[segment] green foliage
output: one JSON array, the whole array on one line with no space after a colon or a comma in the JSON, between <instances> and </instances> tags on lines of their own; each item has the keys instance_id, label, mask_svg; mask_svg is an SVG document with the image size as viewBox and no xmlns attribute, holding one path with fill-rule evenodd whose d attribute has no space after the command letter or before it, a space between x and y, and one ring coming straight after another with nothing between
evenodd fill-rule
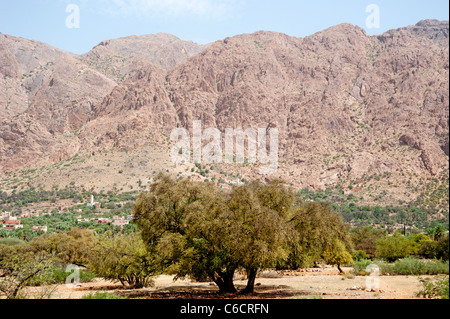
<instances>
[{"instance_id":1,"label":"green foliage","mask_svg":"<svg viewBox=\"0 0 450 319\"><path fill-rule=\"evenodd\" d=\"M367 256L367 258L374 258L376 255L376 241L381 238L384 238L385 236L384 232L378 229L373 228L365 226L366 227L357 227L350 230L350 236L355 249L359 251L363 251Z\"/></svg>"},{"instance_id":2,"label":"green foliage","mask_svg":"<svg viewBox=\"0 0 450 319\"><path fill-rule=\"evenodd\" d=\"M352 253L352 256L353 260L358 261L365 260L363 259L368 259L369 257L366 253L365 251L361 250L357 250Z\"/></svg>"},{"instance_id":3,"label":"green foliage","mask_svg":"<svg viewBox=\"0 0 450 319\"><path fill-rule=\"evenodd\" d=\"M449 276L443 276L433 279L429 278L425 279L420 279L423 285L423 289L418 293L418 296L422 296L428 298L449 299Z\"/></svg>"},{"instance_id":4,"label":"green foliage","mask_svg":"<svg viewBox=\"0 0 450 319\"><path fill-rule=\"evenodd\" d=\"M374 261L364 259L354 262L353 267L354 273L358 275L365 275L365 272L368 266L375 263L380 269L380 275L390 274L391 275L430 275L449 274L449 261L433 260L421 260L417 258L409 257L397 261L394 263L388 263L380 260Z\"/></svg>"},{"instance_id":5,"label":"green foliage","mask_svg":"<svg viewBox=\"0 0 450 319\"><path fill-rule=\"evenodd\" d=\"M92 248L95 241L95 237L91 231L87 230L75 228L66 233L62 232L54 234L41 236L34 239L31 244L36 251L43 251L49 254L51 254L59 258L64 264L85 264L89 261L89 257Z\"/></svg>"},{"instance_id":6,"label":"green foliage","mask_svg":"<svg viewBox=\"0 0 450 319\"><path fill-rule=\"evenodd\" d=\"M353 270L356 275L367 275L366 270L369 265L373 264L373 262L371 260L367 259L362 259L355 261L353 265Z\"/></svg>"},{"instance_id":7,"label":"green foliage","mask_svg":"<svg viewBox=\"0 0 450 319\"><path fill-rule=\"evenodd\" d=\"M151 286L152 282L151 278L154 274L156 268L154 262L153 258L148 252L139 234L127 234L125 235L119 235L111 237L103 235L99 237L91 249L89 255L89 261L90 269L102 278L109 280L120 281L123 285L127 284L135 288L141 288Z\"/></svg>"},{"instance_id":8,"label":"green foliage","mask_svg":"<svg viewBox=\"0 0 450 319\"><path fill-rule=\"evenodd\" d=\"M196 183L187 179L175 180L166 175L159 175L147 194L141 194L135 206L134 216L148 249L155 252L164 271L173 273L180 277L188 276L198 280L208 277L217 284L221 292L235 292L233 277L236 270L241 269L246 271L248 275L247 287L243 292L252 292L257 271L283 264L298 264L304 260L303 255L308 254L313 261L325 258L332 263L349 262L351 257L346 251L350 244L346 228L339 215L333 212L329 205L321 204L302 204L295 192L285 187L281 181L273 181L267 184L255 181L232 189L231 193L226 193L208 183Z\"/></svg>"},{"instance_id":9,"label":"green foliage","mask_svg":"<svg viewBox=\"0 0 450 319\"><path fill-rule=\"evenodd\" d=\"M419 244L413 240L409 238L405 237L401 235L395 234L394 236L390 236L383 238L378 239L376 242L376 253L377 257L386 259L388 262L393 262L401 258L404 258L415 254L418 250Z\"/></svg>"},{"instance_id":10,"label":"green foliage","mask_svg":"<svg viewBox=\"0 0 450 319\"><path fill-rule=\"evenodd\" d=\"M15 238L0 238L0 245L13 246L19 245L23 245L25 242L19 239Z\"/></svg>"},{"instance_id":11,"label":"green foliage","mask_svg":"<svg viewBox=\"0 0 450 319\"><path fill-rule=\"evenodd\" d=\"M412 235L411 239L415 242L419 244L426 242L432 241L429 237L424 234L420 233L415 233L417 234Z\"/></svg>"},{"instance_id":12,"label":"green foliage","mask_svg":"<svg viewBox=\"0 0 450 319\"><path fill-rule=\"evenodd\" d=\"M331 246L327 247L323 253L323 257L326 262L331 265L337 265L340 272L343 272L340 267L340 265L346 265L353 264L353 259L347 248L343 242L336 239Z\"/></svg>"},{"instance_id":13,"label":"green foliage","mask_svg":"<svg viewBox=\"0 0 450 319\"><path fill-rule=\"evenodd\" d=\"M286 264L289 268L294 269L302 267L307 267L323 259L333 264L339 265L338 260L343 264L352 263L351 256L348 252L353 248L348 233L347 225L342 220L341 216L332 209L331 206L325 203L298 203L295 207L295 212L291 220L295 231L290 243L290 254Z\"/></svg>"},{"instance_id":14,"label":"green foliage","mask_svg":"<svg viewBox=\"0 0 450 319\"><path fill-rule=\"evenodd\" d=\"M388 273L392 275L428 275L449 274L449 263L441 261L434 261L422 260L415 258L409 257L397 261L393 264L379 263L381 275Z\"/></svg>"},{"instance_id":15,"label":"green foliage","mask_svg":"<svg viewBox=\"0 0 450 319\"><path fill-rule=\"evenodd\" d=\"M50 284L62 284L66 283L66 278L72 274L67 272L65 268L56 265L46 270L40 274L32 278L27 284L27 286L31 286L35 287ZM80 275L79 279L81 283L86 283L92 281L96 276L96 274L90 271L86 271L80 270L79 275Z\"/></svg>"},{"instance_id":16,"label":"green foliage","mask_svg":"<svg viewBox=\"0 0 450 319\"><path fill-rule=\"evenodd\" d=\"M415 227L420 230L423 231L431 227L435 227L436 223L441 223L444 228L448 230L448 218L449 214L448 207L448 175L443 174L437 192L433 192L431 205L429 200L420 199L403 206L378 206L358 205L358 198L352 194L345 194L342 188L339 186L313 192L306 188L299 191L298 194L302 197L304 201L326 201L332 205L334 210L341 214L345 222L352 223L357 226L379 225L383 225L392 227L398 224L404 224L410 227ZM444 215L442 218L437 219L432 216L439 212Z\"/></svg>"},{"instance_id":17,"label":"green foliage","mask_svg":"<svg viewBox=\"0 0 450 319\"><path fill-rule=\"evenodd\" d=\"M84 296L83 295L83 299L128 299L125 297L123 297L113 293L105 292L97 292L93 293L90 293Z\"/></svg>"},{"instance_id":18,"label":"green foliage","mask_svg":"<svg viewBox=\"0 0 450 319\"><path fill-rule=\"evenodd\" d=\"M0 245L0 296L2 295L8 299L19 299L27 297L23 292L23 288L31 284L36 277L42 276L40 280L51 283L51 278L47 278L45 275L47 269L51 268L55 263L55 259L43 252L37 253L28 245L20 245L12 246Z\"/></svg>"},{"instance_id":19,"label":"green foliage","mask_svg":"<svg viewBox=\"0 0 450 319\"><path fill-rule=\"evenodd\" d=\"M437 241L432 241L430 240L421 242L418 251L418 255L424 258L432 259L436 259L449 260L449 239L448 235L445 237L443 237Z\"/></svg>"}]
</instances>

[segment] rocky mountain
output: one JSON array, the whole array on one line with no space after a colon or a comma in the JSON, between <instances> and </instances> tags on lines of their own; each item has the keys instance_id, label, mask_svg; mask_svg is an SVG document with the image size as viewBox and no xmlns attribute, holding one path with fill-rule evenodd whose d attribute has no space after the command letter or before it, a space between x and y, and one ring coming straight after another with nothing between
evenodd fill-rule
<instances>
[{"instance_id":1,"label":"rocky mountain","mask_svg":"<svg viewBox=\"0 0 450 319\"><path fill-rule=\"evenodd\" d=\"M207 45L200 45L190 41L184 41L170 34L160 33L140 36L133 36L105 41L103 41L86 54L82 55L82 60L95 69L110 78L120 83L131 75L131 74L140 69L146 64L151 63L160 66L167 71L179 64L186 61L190 57L197 54L207 47Z\"/></svg>"},{"instance_id":2,"label":"rocky mountain","mask_svg":"<svg viewBox=\"0 0 450 319\"><path fill-rule=\"evenodd\" d=\"M99 105L102 101L120 81L139 70L155 63L167 68L183 61L205 46L179 40L174 36L163 34L132 37L102 42L86 55L78 56L35 41L0 34L0 74L3 88L0 94L0 171L9 171L26 166L49 164L71 156L80 150L81 145L76 136L81 127L89 121L93 113L94 105Z\"/></svg>"},{"instance_id":3,"label":"rocky mountain","mask_svg":"<svg viewBox=\"0 0 450 319\"><path fill-rule=\"evenodd\" d=\"M54 162L66 157L78 150L77 141L67 136L68 132L76 131L87 121L93 105L100 102L114 87L115 83L82 62L74 55L54 48L48 45L34 41L4 35L0 35L0 55L2 90L0 97L0 163L1 171L7 171L22 167Z\"/></svg>"},{"instance_id":4,"label":"rocky mountain","mask_svg":"<svg viewBox=\"0 0 450 319\"><path fill-rule=\"evenodd\" d=\"M202 120L203 127L228 128L278 128L280 133L280 168L272 177L282 177L296 187L322 188L337 185L352 186L354 194L362 190L363 183L376 180L381 182L370 187L390 193L390 199L411 197L410 187L416 187L425 179L448 174L449 122L449 62L448 35L449 25L447 21L424 20L416 25L389 31L379 36L368 36L362 28L348 24L339 25L304 38L297 38L274 32L260 32L235 36L204 46L184 42L169 35L161 35L105 41L84 56L77 56L25 40L2 35L0 43L0 72L7 90L0 95L0 111L3 117L0 127L0 171L9 172L19 169L36 167L67 159L77 154L89 156L104 150L140 150L152 145L165 145L172 128L183 127L191 130L193 120ZM254 165L217 165L237 177L261 177Z\"/></svg>"}]
</instances>

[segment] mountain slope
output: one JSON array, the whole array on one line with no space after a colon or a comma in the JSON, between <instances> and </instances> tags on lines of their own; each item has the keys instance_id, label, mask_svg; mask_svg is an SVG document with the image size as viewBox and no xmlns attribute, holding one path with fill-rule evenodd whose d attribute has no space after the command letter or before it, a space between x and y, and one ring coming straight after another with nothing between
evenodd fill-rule
<instances>
[{"instance_id":1,"label":"mountain slope","mask_svg":"<svg viewBox=\"0 0 450 319\"><path fill-rule=\"evenodd\" d=\"M133 37L106 42L83 57L61 54L48 74L44 73L42 85L37 85L34 90L21 83L21 88L27 92L35 92L30 99L33 106L21 115L10 113L11 120L0 125L0 170L11 172L19 168L30 168L68 159L76 154L87 158L105 151L132 151L139 159L151 147L163 147L157 151L169 153L168 136L173 128L184 127L192 131L193 120L202 120L203 128L214 127L224 132L225 128L278 128L280 132L280 168L271 177L281 177L296 187L322 188L340 185L355 195L368 201L382 198L383 202L408 201L418 197L423 180L448 175L449 79L448 22L425 20L416 25L389 31L379 36L368 36L363 29L349 24L338 25L305 38L297 38L274 32L260 32L232 37L201 48L195 46L180 58L175 58L180 49L174 49L172 58L160 61L162 47L172 36L162 35L145 39ZM215 177L224 177L227 171L232 178L261 178L255 165L223 165L215 166ZM1 59L0 68L6 78L17 73L12 51L0 48ZM79 84L82 89L56 93L48 88L57 84L58 80L70 87ZM179 167L164 164L163 168L183 174L191 170L191 166ZM81 165L70 178L86 179ZM135 162L129 179L141 179ZM161 169L156 162L145 168L146 173ZM74 109L57 107L73 98ZM106 174L117 175L117 166L108 173L108 166L102 166ZM26 124L25 115L43 125ZM82 107L88 96L91 100L88 106ZM101 69L106 61L113 61L108 67ZM117 61L109 60L114 55L120 56ZM82 73L82 78L76 78L74 72ZM17 130L17 123L24 125ZM34 163L28 160L33 155ZM36 140L40 146L34 147Z\"/></svg>"},{"instance_id":2,"label":"mountain slope","mask_svg":"<svg viewBox=\"0 0 450 319\"><path fill-rule=\"evenodd\" d=\"M96 71L89 68L74 55L54 48L48 45L34 41L4 35L0 35L0 56L1 63L0 74L4 89L0 98L0 112L1 116L0 133L0 170L12 170L25 166L41 165L45 162L49 164L71 155L78 150L77 141L70 136L88 121L93 104L101 101L114 87L115 83Z\"/></svg>"},{"instance_id":3,"label":"mountain slope","mask_svg":"<svg viewBox=\"0 0 450 319\"><path fill-rule=\"evenodd\" d=\"M145 64L151 63L159 66L166 70L173 68L176 65L186 61L190 57L197 54L207 47L207 45L200 45L190 41L184 41L170 34L160 33L140 36L132 36L118 39L114 39L102 42L96 46L89 52L81 57L83 61L98 71L117 82L121 82L140 68Z\"/></svg>"}]
</instances>

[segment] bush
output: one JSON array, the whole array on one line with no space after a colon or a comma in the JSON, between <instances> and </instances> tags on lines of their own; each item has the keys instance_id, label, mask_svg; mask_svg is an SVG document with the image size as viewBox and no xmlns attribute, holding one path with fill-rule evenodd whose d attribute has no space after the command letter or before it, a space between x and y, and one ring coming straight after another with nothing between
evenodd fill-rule
<instances>
[{"instance_id":1,"label":"bush","mask_svg":"<svg viewBox=\"0 0 450 319\"><path fill-rule=\"evenodd\" d=\"M20 245L12 246L0 245L0 298L3 294L8 299L20 299L25 298L26 292L23 288L29 285L37 277L42 276L42 280L48 282L48 281L45 275L46 271L55 265L55 259L44 253L35 253L29 245Z\"/></svg>"},{"instance_id":2,"label":"bush","mask_svg":"<svg viewBox=\"0 0 450 319\"><path fill-rule=\"evenodd\" d=\"M0 245L12 246L21 245L25 243L25 242L17 238L0 238Z\"/></svg>"},{"instance_id":3,"label":"bush","mask_svg":"<svg viewBox=\"0 0 450 319\"><path fill-rule=\"evenodd\" d=\"M422 260L415 258L410 257L398 261L394 263L389 263L382 261L377 261L373 262L367 259L363 259L354 263L353 267L355 275L364 275L367 267L373 263L377 265L380 269L380 274L383 275L387 274L394 275L434 275L449 274L449 261L433 260Z\"/></svg>"},{"instance_id":4,"label":"bush","mask_svg":"<svg viewBox=\"0 0 450 319\"><path fill-rule=\"evenodd\" d=\"M101 277L107 280L119 280L124 286L127 284L136 288L150 287L153 284L152 277L156 267L153 257L147 250L139 234L132 233L113 237L105 236L100 235L90 253L89 260L90 268Z\"/></svg>"},{"instance_id":5,"label":"bush","mask_svg":"<svg viewBox=\"0 0 450 319\"><path fill-rule=\"evenodd\" d=\"M367 254L368 258L374 258L376 249L376 241L381 238L386 237L382 230L368 227L358 227L350 231L350 235L355 249L358 251L362 251Z\"/></svg>"},{"instance_id":6,"label":"bush","mask_svg":"<svg viewBox=\"0 0 450 319\"><path fill-rule=\"evenodd\" d=\"M444 276L434 280L430 279L421 279L423 286L423 290L418 293L418 296L422 296L426 298L432 298L449 299L449 276Z\"/></svg>"},{"instance_id":7,"label":"bush","mask_svg":"<svg viewBox=\"0 0 450 319\"><path fill-rule=\"evenodd\" d=\"M113 293L103 292L94 292L96 293L91 293L87 295L83 296L83 299L126 299L128 298L117 295Z\"/></svg>"},{"instance_id":8,"label":"bush","mask_svg":"<svg viewBox=\"0 0 450 319\"><path fill-rule=\"evenodd\" d=\"M360 259L362 260L357 260L353 265L353 269L355 274L358 275L366 275L366 271L367 267L373 263L371 260L365 259Z\"/></svg>"},{"instance_id":9,"label":"bush","mask_svg":"<svg viewBox=\"0 0 450 319\"><path fill-rule=\"evenodd\" d=\"M356 261L364 260L365 259L369 259L369 257L366 253L366 252L362 250L359 250L357 251L352 254L352 258Z\"/></svg>"},{"instance_id":10,"label":"bush","mask_svg":"<svg viewBox=\"0 0 450 319\"><path fill-rule=\"evenodd\" d=\"M388 273L392 275L430 275L449 274L449 263L438 260L430 261L432 260L422 260L415 258L406 258L393 263L395 264L390 264L381 262L377 263L379 265L381 274L385 274Z\"/></svg>"},{"instance_id":11,"label":"bush","mask_svg":"<svg viewBox=\"0 0 450 319\"><path fill-rule=\"evenodd\" d=\"M62 268L58 267L52 267L41 274L31 279L27 285L36 287L45 285L50 284L62 284L66 283L66 279L72 272L66 272L66 270ZM83 271L81 270L79 274L80 276L80 282L83 283L89 282L96 278L96 274L92 272L88 271Z\"/></svg>"},{"instance_id":12,"label":"bush","mask_svg":"<svg viewBox=\"0 0 450 319\"><path fill-rule=\"evenodd\" d=\"M448 261L449 259L449 236L447 235L446 237L442 238L438 241L438 243L436 251L436 256L435 258L444 260Z\"/></svg>"},{"instance_id":13,"label":"bush","mask_svg":"<svg viewBox=\"0 0 450 319\"><path fill-rule=\"evenodd\" d=\"M385 259L389 262L393 262L401 258L408 257L415 254L418 250L419 244L413 240L400 235L396 235L389 237L378 239L376 242L376 253L377 257Z\"/></svg>"},{"instance_id":14,"label":"bush","mask_svg":"<svg viewBox=\"0 0 450 319\"><path fill-rule=\"evenodd\" d=\"M425 241L420 243L420 247L418 249L418 256L429 259L436 259L449 260L449 236L442 238L438 241Z\"/></svg>"}]
</instances>

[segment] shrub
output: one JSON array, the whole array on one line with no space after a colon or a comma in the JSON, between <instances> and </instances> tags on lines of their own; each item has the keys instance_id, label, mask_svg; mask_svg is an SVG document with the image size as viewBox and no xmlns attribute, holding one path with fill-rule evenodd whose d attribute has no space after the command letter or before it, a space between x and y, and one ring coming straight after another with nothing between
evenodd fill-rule
<instances>
[{"instance_id":1,"label":"shrub","mask_svg":"<svg viewBox=\"0 0 450 319\"><path fill-rule=\"evenodd\" d=\"M376 263L379 265L381 274L385 274L388 273L392 275L430 275L449 274L449 263L438 260L432 261L422 260L415 258L406 258L398 261L393 264L391 264L380 262Z\"/></svg>"},{"instance_id":2,"label":"shrub","mask_svg":"<svg viewBox=\"0 0 450 319\"><path fill-rule=\"evenodd\" d=\"M0 238L0 245L12 246L21 245L25 243L25 242L17 238Z\"/></svg>"},{"instance_id":3,"label":"shrub","mask_svg":"<svg viewBox=\"0 0 450 319\"><path fill-rule=\"evenodd\" d=\"M449 259L449 236L447 235L446 237L442 238L438 241L438 243L436 251L436 256L435 258L444 260L448 261Z\"/></svg>"},{"instance_id":4,"label":"shrub","mask_svg":"<svg viewBox=\"0 0 450 319\"><path fill-rule=\"evenodd\" d=\"M362 260L357 260L353 265L353 269L355 274L358 275L366 275L366 271L367 267L373 263L371 260L365 259L360 259Z\"/></svg>"},{"instance_id":5,"label":"shrub","mask_svg":"<svg viewBox=\"0 0 450 319\"><path fill-rule=\"evenodd\" d=\"M32 278L27 284L29 286L35 286L33 287L41 286L49 284L64 284L67 278L71 273L62 268L58 267L53 267L48 269L43 273ZM96 276L96 274L92 272L88 271L79 271L80 279L80 283L84 283L92 281Z\"/></svg>"},{"instance_id":6,"label":"shrub","mask_svg":"<svg viewBox=\"0 0 450 319\"><path fill-rule=\"evenodd\" d=\"M430 259L436 258L437 254L437 244L439 244L435 241L426 241L421 243L419 248L418 251L418 256L425 258Z\"/></svg>"},{"instance_id":7,"label":"shrub","mask_svg":"<svg viewBox=\"0 0 450 319\"><path fill-rule=\"evenodd\" d=\"M153 283L151 278L156 267L153 257L149 253L146 249L144 243L139 234L132 233L113 237L104 235L99 237L96 242L90 253L89 262L91 269L101 277L108 280L119 280L124 286L127 284L136 288L150 287Z\"/></svg>"},{"instance_id":8,"label":"shrub","mask_svg":"<svg viewBox=\"0 0 450 319\"><path fill-rule=\"evenodd\" d=\"M355 249L359 251L362 251L366 253L368 257L373 258L375 257L376 245L376 241L381 238L384 238L385 236L382 230L370 228L371 227L357 227L359 228L352 229L350 233L351 238Z\"/></svg>"},{"instance_id":9,"label":"shrub","mask_svg":"<svg viewBox=\"0 0 450 319\"><path fill-rule=\"evenodd\" d=\"M117 295L113 293L105 292L96 292L94 293L90 293L87 295L83 296L83 299L126 299L128 298Z\"/></svg>"},{"instance_id":10,"label":"shrub","mask_svg":"<svg viewBox=\"0 0 450 319\"><path fill-rule=\"evenodd\" d=\"M366 253L366 252L362 250L357 250L359 251L353 252L352 257L355 261L359 261L365 259L369 259L369 257Z\"/></svg>"},{"instance_id":11,"label":"shrub","mask_svg":"<svg viewBox=\"0 0 450 319\"><path fill-rule=\"evenodd\" d=\"M418 294L418 296L422 296L426 298L432 298L449 299L449 276L442 276L433 280L429 278L425 279L421 279L423 285L423 289Z\"/></svg>"},{"instance_id":12,"label":"shrub","mask_svg":"<svg viewBox=\"0 0 450 319\"><path fill-rule=\"evenodd\" d=\"M46 270L54 266L54 258L44 253L37 253L33 251L29 245L20 245L12 246L0 245L0 296L4 295L8 299L20 299L25 297L25 293L23 288L29 285L31 281L37 277L42 276L44 281L49 282L45 277Z\"/></svg>"},{"instance_id":13,"label":"shrub","mask_svg":"<svg viewBox=\"0 0 450 319\"><path fill-rule=\"evenodd\" d=\"M413 240L400 235L394 235L394 236L383 238L378 239L376 242L376 253L377 257L385 259L389 262L393 262L401 258L404 258L413 255L417 252L419 246L420 245Z\"/></svg>"},{"instance_id":14,"label":"shrub","mask_svg":"<svg viewBox=\"0 0 450 319\"><path fill-rule=\"evenodd\" d=\"M442 238L438 241L425 241L421 242L417 252L420 257L431 259L436 259L449 260L449 240L448 236L444 238Z\"/></svg>"}]
</instances>

